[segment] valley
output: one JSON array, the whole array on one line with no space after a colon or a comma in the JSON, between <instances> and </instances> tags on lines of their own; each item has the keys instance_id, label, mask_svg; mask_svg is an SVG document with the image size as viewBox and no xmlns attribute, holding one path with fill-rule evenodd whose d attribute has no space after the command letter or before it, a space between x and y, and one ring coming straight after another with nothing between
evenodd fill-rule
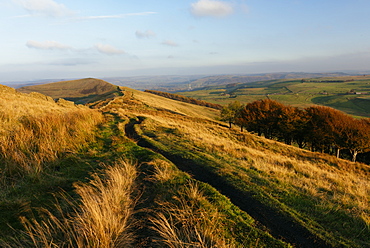
<instances>
[{"instance_id":1,"label":"valley","mask_svg":"<svg viewBox=\"0 0 370 248\"><path fill-rule=\"evenodd\" d=\"M177 92L179 94L201 100L204 100L212 103L224 105L236 100L243 103L247 103L262 99L269 99L278 101L282 103L302 108L315 104L327 106L331 107L355 116L370 117L369 113L370 89L370 77L367 75L359 76L328 77L304 79L305 78L289 80L291 79L260 81L252 83L237 83L206 87L200 90Z\"/></svg>"}]
</instances>

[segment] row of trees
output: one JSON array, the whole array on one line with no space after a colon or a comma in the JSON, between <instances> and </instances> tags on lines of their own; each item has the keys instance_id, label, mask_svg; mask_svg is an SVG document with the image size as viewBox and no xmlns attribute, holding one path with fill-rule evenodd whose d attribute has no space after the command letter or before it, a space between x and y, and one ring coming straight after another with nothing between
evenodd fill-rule
<instances>
[{"instance_id":1,"label":"row of trees","mask_svg":"<svg viewBox=\"0 0 370 248\"><path fill-rule=\"evenodd\" d=\"M370 150L370 119L356 119L339 111L329 107L319 106L313 106L303 109L284 105L276 101L268 99L260 100L244 105L236 101L224 107L221 111L221 116L223 120L228 121L230 125L235 124L250 131L258 134L270 139L275 139L290 144L296 143L300 148L309 148L313 151L325 152L335 154L339 158L342 150L348 150L352 156L352 161L356 161L357 154Z\"/></svg>"}]
</instances>

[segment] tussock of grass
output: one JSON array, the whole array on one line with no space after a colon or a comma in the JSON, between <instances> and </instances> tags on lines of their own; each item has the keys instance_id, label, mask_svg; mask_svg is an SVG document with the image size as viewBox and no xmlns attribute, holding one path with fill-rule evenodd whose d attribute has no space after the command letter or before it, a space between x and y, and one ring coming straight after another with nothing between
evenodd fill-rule
<instances>
[{"instance_id":1,"label":"tussock of grass","mask_svg":"<svg viewBox=\"0 0 370 248\"><path fill-rule=\"evenodd\" d=\"M152 177L152 179L158 182L163 183L170 180L174 179L175 177L179 175L179 171L177 171L172 167L170 165L167 161L162 160L158 159L155 159L155 160L149 163L148 164L148 165L153 167L154 171L154 173Z\"/></svg>"},{"instance_id":2,"label":"tussock of grass","mask_svg":"<svg viewBox=\"0 0 370 248\"><path fill-rule=\"evenodd\" d=\"M133 247L134 236L131 229L134 223L132 218L136 201L132 196L133 191L135 188L135 181L137 173L135 166L121 159L111 166L107 166L101 175L93 174L92 179L89 183L79 183L75 185L76 191L81 200L69 202L75 210L70 213L63 213L62 207L56 203L56 208L59 212L60 218L45 209L48 218L40 221L33 219L30 220L23 218L23 223L26 229L26 233L30 239L29 244L19 240L15 247L28 247L30 246L51 248L60 247L88 247L92 248L111 247Z\"/></svg>"},{"instance_id":3,"label":"tussock of grass","mask_svg":"<svg viewBox=\"0 0 370 248\"><path fill-rule=\"evenodd\" d=\"M228 244L222 234L222 222L223 218L216 209L211 210L208 206L204 206L208 203L206 199L196 183L190 183L186 188L179 192L174 198L173 203L165 202L158 202L161 207L160 212L157 212L155 217L151 218L155 230L161 238L158 242L164 246L174 248L197 247L201 248L212 247L235 247L229 243L231 243L230 239Z\"/></svg>"}]
</instances>

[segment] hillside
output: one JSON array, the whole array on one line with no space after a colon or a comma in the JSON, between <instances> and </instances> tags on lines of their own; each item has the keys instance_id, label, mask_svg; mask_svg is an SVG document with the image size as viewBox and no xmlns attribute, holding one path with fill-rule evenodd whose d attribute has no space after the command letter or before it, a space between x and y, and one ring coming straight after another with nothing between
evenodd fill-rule
<instances>
[{"instance_id":1,"label":"hillside","mask_svg":"<svg viewBox=\"0 0 370 248\"><path fill-rule=\"evenodd\" d=\"M307 107L314 104L329 106L355 116L370 117L370 76L366 75L361 76L350 76L297 79L284 79L264 81L260 81L252 83L231 83L231 81L223 85L207 87L196 91L178 92L178 94L218 104L224 105L236 100L246 104L253 101L267 98L298 107Z\"/></svg>"},{"instance_id":2,"label":"hillside","mask_svg":"<svg viewBox=\"0 0 370 248\"><path fill-rule=\"evenodd\" d=\"M369 187L370 166L359 163L353 163L320 153L314 153L233 129L229 129L226 123L218 121L219 111L204 107L168 99L155 95L123 87L120 96L102 101L91 109L70 105L61 109L81 109L87 112L81 124L86 123L87 127L73 126L65 132L54 127L51 136L42 136L41 131L46 123L57 123L51 120L38 120L40 112L21 113L22 118L16 118L10 127L21 137L26 132L43 142L26 151L24 145L14 148L15 153L0 157L2 162L1 186L0 211L0 239L5 247L346 247L369 247L370 224ZM24 161L32 161L35 155L47 152L57 156L39 159L40 163L23 168L21 163L13 158L24 155ZM65 143L77 145L64 150L55 150L52 144L67 136L71 139ZM1 96L4 105L9 101L17 101L18 95L31 97L11 90ZM7 119L16 109L2 110L0 118ZM43 96L44 107L58 105L49 98ZM75 133L81 128L88 137L82 138ZM3 132L1 137L5 140L9 139L9 132ZM48 144L48 150L43 150L41 144ZM87 125L92 120L96 121Z\"/></svg>"},{"instance_id":3,"label":"hillside","mask_svg":"<svg viewBox=\"0 0 370 248\"><path fill-rule=\"evenodd\" d=\"M67 81L63 81L45 84L22 87L17 89L17 91L24 93L38 92L56 99L62 98L68 100L78 103L84 104L94 102L106 98L113 97L120 92L117 86L111 84L102 80L98 79L90 78L75 80Z\"/></svg>"}]
</instances>

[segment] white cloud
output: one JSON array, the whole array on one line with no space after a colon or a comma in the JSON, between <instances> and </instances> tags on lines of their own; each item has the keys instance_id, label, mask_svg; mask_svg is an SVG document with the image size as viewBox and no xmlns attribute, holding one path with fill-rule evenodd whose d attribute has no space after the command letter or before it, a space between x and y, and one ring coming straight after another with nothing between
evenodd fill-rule
<instances>
[{"instance_id":1,"label":"white cloud","mask_svg":"<svg viewBox=\"0 0 370 248\"><path fill-rule=\"evenodd\" d=\"M45 50L68 50L72 49L72 47L59 43L55 41L49 41L41 42L30 40L26 42L26 45L27 47L36 49Z\"/></svg>"},{"instance_id":2,"label":"white cloud","mask_svg":"<svg viewBox=\"0 0 370 248\"><path fill-rule=\"evenodd\" d=\"M60 4L52 0L13 0L13 1L21 6L31 14L34 15L57 17L67 16L73 14L73 11L70 10L62 4Z\"/></svg>"},{"instance_id":3,"label":"white cloud","mask_svg":"<svg viewBox=\"0 0 370 248\"><path fill-rule=\"evenodd\" d=\"M135 33L136 37L140 39L147 38L151 38L156 36L155 32L154 32L150 30L146 30L145 32L140 31L136 31Z\"/></svg>"},{"instance_id":4,"label":"white cloud","mask_svg":"<svg viewBox=\"0 0 370 248\"><path fill-rule=\"evenodd\" d=\"M96 44L94 47L101 53L109 55L114 55L123 54L126 53L122 50L116 48L110 45L104 44Z\"/></svg>"},{"instance_id":5,"label":"white cloud","mask_svg":"<svg viewBox=\"0 0 370 248\"><path fill-rule=\"evenodd\" d=\"M163 41L161 44L174 47L177 47L179 45L175 42L170 40L165 40L167 41Z\"/></svg>"},{"instance_id":6,"label":"white cloud","mask_svg":"<svg viewBox=\"0 0 370 248\"><path fill-rule=\"evenodd\" d=\"M234 10L231 4L223 1L213 0L199 0L198 2L191 4L191 12L193 15L202 17L202 16L223 17L232 14Z\"/></svg>"}]
</instances>

